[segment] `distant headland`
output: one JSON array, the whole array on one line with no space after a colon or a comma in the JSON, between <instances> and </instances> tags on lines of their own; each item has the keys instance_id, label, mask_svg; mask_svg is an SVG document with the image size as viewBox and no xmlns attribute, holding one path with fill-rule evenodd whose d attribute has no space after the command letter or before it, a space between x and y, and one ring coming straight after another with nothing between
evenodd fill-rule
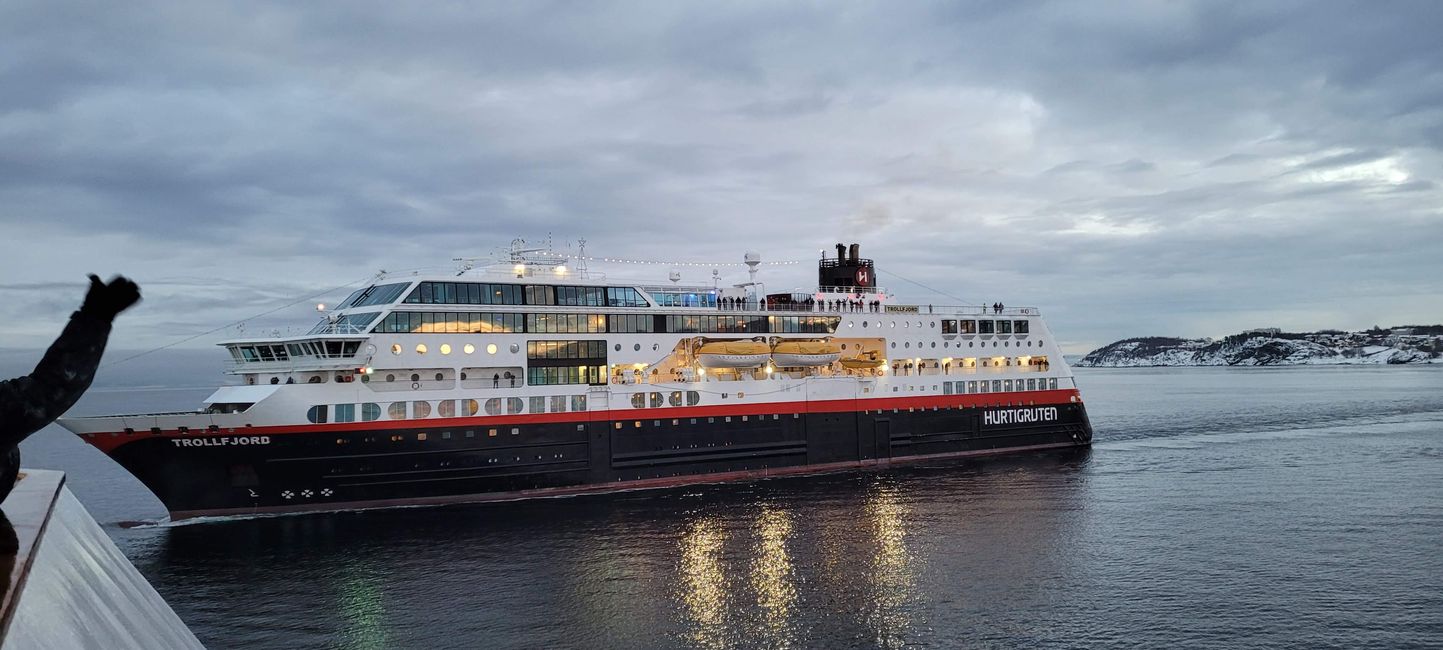
<instances>
[{"instance_id":1,"label":"distant headland","mask_svg":"<svg viewBox=\"0 0 1443 650\"><path fill-rule=\"evenodd\" d=\"M1168 337L1145 337L1124 339L1091 351L1074 365L1084 367L1332 365L1443 363L1443 325L1379 328L1350 332L1331 330L1299 333L1283 332L1276 328L1253 329L1222 338L1189 339Z\"/></svg>"}]
</instances>

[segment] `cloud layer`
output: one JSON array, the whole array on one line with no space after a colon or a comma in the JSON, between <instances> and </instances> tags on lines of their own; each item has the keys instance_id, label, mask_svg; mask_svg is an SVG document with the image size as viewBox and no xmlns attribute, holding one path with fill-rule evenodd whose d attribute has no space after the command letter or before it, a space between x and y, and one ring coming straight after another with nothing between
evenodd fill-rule
<instances>
[{"instance_id":1,"label":"cloud layer","mask_svg":"<svg viewBox=\"0 0 1443 650\"><path fill-rule=\"evenodd\" d=\"M893 290L922 302L951 302L901 278L974 302L1039 305L1073 350L1141 334L1218 335L1248 327L1352 327L1442 320L1443 190L1437 185L1443 160L1443 4L1229 2L1165 3L545 3L418 5L402 3L11 3L0 5L0 334L6 347L43 346L81 294L85 271L130 273L143 284L148 300L117 329L117 346L161 345L387 269L446 266L453 257L483 256L514 237L587 238L589 253L614 257L732 259L753 248L769 259L808 259L837 241L861 241ZM806 265L767 269L773 289L814 283ZM308 303L249 326L309 325Z\"/></svg>"}]
</instances>

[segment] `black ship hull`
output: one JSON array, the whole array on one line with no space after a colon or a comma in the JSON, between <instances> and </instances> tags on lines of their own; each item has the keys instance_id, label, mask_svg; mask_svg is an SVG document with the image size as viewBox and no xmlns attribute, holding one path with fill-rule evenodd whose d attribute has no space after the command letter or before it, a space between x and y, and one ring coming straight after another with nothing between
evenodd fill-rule
<instances>
[{"instance_id":1,"label":"black ship hull","mask_svg":"<svg viewBox=\"0 0 1443 650\"><path fill-rule=\"evenodd\" d=\"M150 488L177 519L201 516L275 513L504 500L836 471L930 459L1084 446L1091 443L1092 431L1083 404L1072 394L1059 403L923 406L819 412L736 412L715 408L586 413L567 421L542 421L529 417L421 422L373 422L342 425L240 429L202 435L169 432L131 437L97 433L91 440Z\"/></svg>"}]
</instances>

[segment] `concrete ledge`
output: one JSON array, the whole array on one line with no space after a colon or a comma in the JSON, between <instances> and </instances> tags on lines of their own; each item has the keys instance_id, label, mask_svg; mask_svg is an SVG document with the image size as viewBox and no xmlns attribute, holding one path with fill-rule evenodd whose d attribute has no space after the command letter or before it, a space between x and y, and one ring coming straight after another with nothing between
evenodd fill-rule
<instances>
[{"instance_id":1,"label":"concrete ledge","mask_svg":"<svg viewBox=\"0 0 1443 650\"><path fill-rule=\"evenodd\" d=\"M0 611L0 650L23 648L202 648L201 644L158 593L147 582L64 485L63 472L22 470L18 483L1 506L8 521L0 521L0 570L4 570L6 589Z\"/></svg>"}]
</instances>

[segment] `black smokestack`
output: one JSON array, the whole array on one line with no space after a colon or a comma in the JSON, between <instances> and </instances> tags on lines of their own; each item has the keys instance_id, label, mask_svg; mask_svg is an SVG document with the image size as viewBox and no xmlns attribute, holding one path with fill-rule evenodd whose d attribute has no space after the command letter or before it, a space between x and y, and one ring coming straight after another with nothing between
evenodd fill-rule
<instances>
[{"instance_id":1,"label":"black smokestack","mask_svg":"<svg viewBox=\"0 0 1443 650\"><path fill-rule=\"evenodd\" d=\"M850 245L850 262L854 264L858 263L860 259L859 251L860 247L858 243L854 243Z\"/></svg>"},{"instance_id":2,"label":"black smokestack","mask_svg":"<svg viewBox=\"0 0 1443 650\"><path fill-rule=\"evenodd\" d=\"M845 245L841 243L836 243L837 254L837 258L839 262L844 262L846 258L846 249Z\"/></svg>"}]
</instances>

